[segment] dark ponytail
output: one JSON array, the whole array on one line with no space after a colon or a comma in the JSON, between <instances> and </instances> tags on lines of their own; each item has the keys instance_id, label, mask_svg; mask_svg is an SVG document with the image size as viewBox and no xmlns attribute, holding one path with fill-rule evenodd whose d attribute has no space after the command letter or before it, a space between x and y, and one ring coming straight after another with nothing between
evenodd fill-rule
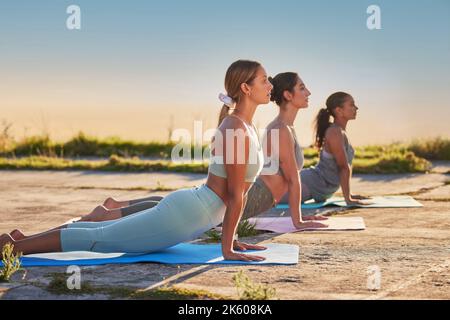
<instances>
[{"instance_id":1,"label":"dark ponytail","mask_svg":"<svg viewBox=\"0 0 450 320\"><path fill-rule=\"evenodd\" d=\"M327 109L326 108L322 108L321 110L320 108L318 115L316 116L315 123L315 130L316 134L315 139L315 145L319 150L322 146L326 130L327 130L331 123L330 122L330 115Z\"/></svg>"},{"instance_id":2,"label":"dark ponytail","mask_svg":"<svg viewBox=\"0 0 450 320\"><path fill-rule=\"evenodd\" d=\"M324 139L326 131L331 124L330 120L330 116L334 116L334 111L337 107L341 107L347 98L352 97L348 93L342 92L336 92L329 96L326 102L326 108L320 109L318 114L315 120L315 145L319 150L323 145Z\"/></svg>"}]
</instances>

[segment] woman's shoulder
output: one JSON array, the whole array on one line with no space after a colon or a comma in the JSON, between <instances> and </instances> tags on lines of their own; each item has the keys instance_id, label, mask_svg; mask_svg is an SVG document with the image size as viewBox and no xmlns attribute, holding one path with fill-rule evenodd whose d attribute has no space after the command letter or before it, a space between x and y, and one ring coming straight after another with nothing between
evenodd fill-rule
<instances>
[{"instance_id":1,"label":"woman's shoulder","mask_svg":"<svg viewBox=\"0 0 450 320\"><path fill-rule=\"evenodd\" d=\"M324 145L331 143L334 144L341 144L346 141L345 140L345 136L344 131L341 127L334 125L333 125L328 128L327 129L324 136Z\"/></svg>"},{"instance_id":2,"label":"woman's shoulder","mask_svg":"<svg viewBox=\"0 0 450 320\"><path fill-rule=\"evenodd\" d=\"M282 130L290 132L288 125L285 124L277 119L275 119L269 123L266 128L266 130L274 130L279 129L277 130Z\"/></svg>"},{"instance_id":3,"label":"woman's shoulder","mask_svg":"<svg viewBox=\"0 0 450 320\"><path fill-rule=\"evenodd\" d=\"M247 127L244 121L237 117L232 115L228 115L228 116L224 118L224 119L219 127L220 130L233 129L241 129L245 130L248 128Z\"/></svg>"},{"instance_id":4,"label":"woman's shoulder","mask_svg":"<svg viewBox=\"0 0 450 320\"><path fill-rule=\"evenodd\" d=\"M266 128L267 133L272 135L274 130L277 130L280 137L286 137L287 135L292 136L291 130L290 130L289 126L278 121L274 121L270 123Z\"/></svg>"},{"instance_id":5,"label":"woman's shoulder","mask_svg":"<svg viewBox=\"0 0 450 320\"><path fill-rule=\"evenodd\" d=\"M332 125L328 127L325 132L325 138L332 137L338 138L339 137L343 137L344 135L344 130L342 130L342 128L336 125Z\"/></svg>"}]
</instances>

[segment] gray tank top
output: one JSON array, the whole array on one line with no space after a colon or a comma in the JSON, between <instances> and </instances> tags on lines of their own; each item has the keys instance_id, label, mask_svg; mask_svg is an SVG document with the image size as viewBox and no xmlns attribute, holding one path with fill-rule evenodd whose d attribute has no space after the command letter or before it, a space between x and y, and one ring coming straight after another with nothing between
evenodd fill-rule
<instances>
[{"instance_id":1,"label":"gray tank top","mask_svg":"<svg viewBox=\"0 0 450 320\"><path fill-rule=\"evenodd\" d=\"M329 185L339 187L340 184L339 169L333 155L329 153L322 148L320 155L319 161L315 168L320 175ZM354 150L349 141L344 131L344 148L346 155L348 164L352 165L352 162L354 158ZM333 124L330 126L338 126Z\"/></svg>"},{"instance_id":2,"label":"gray tank top","mask_svg":"<svg viewBox=\"0 0 450 320\"><path fill-rule=\"evenodd\" d=\"M293 126L287 126L294 140L294 150L297 167L299 171L303 168L304 162L304 157L303 150L299 143L295 130ZM267 139L267 134L270 130L275 129L279 129L280 127L285 125L277 118L267 126L266 131L266 137ZM271 157L268 158L265 154L265 161L264 170L270 167L272 163ZM278 175L282 175L281 167L278 165L278 170L276 174ZM284 142L280 141L280 145ZM272 155L277 157L279 155Z\"/></svg>"}]
</instances>

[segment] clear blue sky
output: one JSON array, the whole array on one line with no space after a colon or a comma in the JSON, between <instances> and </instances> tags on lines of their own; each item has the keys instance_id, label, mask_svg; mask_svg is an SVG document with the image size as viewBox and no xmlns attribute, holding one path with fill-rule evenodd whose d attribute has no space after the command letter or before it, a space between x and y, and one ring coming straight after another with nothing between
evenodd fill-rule
<instances>
[{"instance_id":1,"label":"clear blue sky","mask_svg":"<svg viewBox=\"0 0 450 320\"><path fill-rule=\"evenodd\" d=\"M437 135L450 136L450 5L449 0L373 1L357 0L333 1L267 0L231 1L183 0L161 1L71 1L43 0L37 1L1 1L0 6L0 118L12 122L16 135L46 129L55 137L67 138L79 130L101 136L113 135L142 140L166 139L168 126L192 128L192 120L204 120L207 127L214 126L220 105L216 95L223 90L223 77L229 64L239 58L260 60L270 75L286 71L297 71L312 92L309 109L301 113L296 125L304 145L311 141L311 120L329 94L340 89L352 93L361 109L359 118L349 126L349 132L355 144L375 143ZM81 7L81 30L71 31L66 28L66 9L71 3ZM371 31L366 28L367 7L372 4L380 5L382 29ZM276 106L268 105L257 111L256 122L262 128L276 115Z\"/></svg>"}]
</instances>

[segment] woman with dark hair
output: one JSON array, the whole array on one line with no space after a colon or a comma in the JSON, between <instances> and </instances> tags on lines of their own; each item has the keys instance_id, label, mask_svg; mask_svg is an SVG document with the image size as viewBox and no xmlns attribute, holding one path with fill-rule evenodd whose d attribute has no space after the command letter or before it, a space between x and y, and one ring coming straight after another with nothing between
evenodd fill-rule
<instances>
[{"instance_id":1,"label":"woman with dark hair","mask_svg":"<svg viewBox=\"0 0 450 320\"><path fill-rule=\"evenodd\" d=\"M290 205L292 221L296 229L317 228L327 227L322 223L308 220L326 220L325 217L316 216L302 217L300 204L303 186L298 173L303 167L304 158L302 149L298 141L293 124L297 116L299 110L308 107L308 98L311 94L296 72L286 72L269 79L273 86L271 100L279 106L279 112L277 116L267 127L263 145L265 145L265 164L264 168L248 192L245 206L243 212L243 220L256 216L273 208L287 192L290 195L288 201ZM104 206L98 207L90 214L82 218L88 220L107 220L134 212L141 206L151 206L156 204L158 200L149 197L147 198L120 202L110 198L105 201ZM226 104L221 113L221 117L225 117L228 111ZM140 205L135 201L141 201Z\"/></svg>"},{"instance_id":2,"label":"woman with dark hair","mask_svg":"<svg viewBox=\"0 0 450 320\"><path fill-rule=\"evenodd\" d=\"M365 204L360 200L371 199L363 196L352 195L350 189L350 183L352 172L352 163L354 156L354 150L349 141L346 132L347 125L350 120L356 119L358 109L353 98L350 94L343 92L336 92L329 96L326 102L326 108L322 108L319 112L315 120L315 144L320 152L318 165L301 171L300 175L302 183L302 201L313 199L317 202L322 202L329 198L341 187L345 200L348 205L357 204ZM331 116L334 121L330 122Z\"/></svg>"},{"instance_id":3,"label":"woman with dark hair","mask_svg":"<svg viewBox=\"0 0 450 320\"><path fill-rule=\"evenodd\" d=\"M294 123L299 110L308 107L310 92L298 74L293 72L287 72L276 75L271 81L274 87L272 91L271 99L279 106L279 112L276 118L267 126L265 140L266 148L264 169L249 192L246 206L243 216L244 220L256 216L274 207L283 197L287 193L293 225L299 230L309 228L325 228L326 224L309 220L326 220L327 218L319 216L302 217L301 208L303 184L298 173L303 168L304 158L302 148L299 143L294 127Z\"/></svg>"}]
</instances>

